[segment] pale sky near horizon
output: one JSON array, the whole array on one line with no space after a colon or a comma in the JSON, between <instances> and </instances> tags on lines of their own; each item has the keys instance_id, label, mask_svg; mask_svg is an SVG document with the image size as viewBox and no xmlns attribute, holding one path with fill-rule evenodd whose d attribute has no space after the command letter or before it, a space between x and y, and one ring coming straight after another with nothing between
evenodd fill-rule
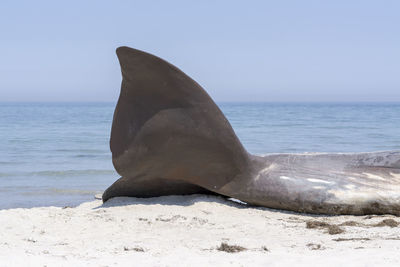
<instances>
[{"instance_id":1,"label":"pale sky near horizon","mask_svg":"<svg viewBox=\"0 0 400 267\"><path fill-rule=\"evenodd\" d=\"M0 101L116 101L119 94L121 78L115 48L124 45L147 51L167 60L178 67L202 85L216 101L332 101L336 102L373 101L400 101L400 1L183 1L9 1L0 1Z\"/></svg>"}]
</instances>

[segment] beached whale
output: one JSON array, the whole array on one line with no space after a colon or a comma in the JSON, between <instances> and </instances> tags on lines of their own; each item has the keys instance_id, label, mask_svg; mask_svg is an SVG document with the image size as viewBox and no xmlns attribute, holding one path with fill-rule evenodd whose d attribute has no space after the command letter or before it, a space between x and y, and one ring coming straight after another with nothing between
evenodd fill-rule
<instances>
[{"instance_id":1,"label":"beached whale","mask_svg":"<svg viewBox=\"0 0 400 267\"><path fill-rule=\"evenodd\" d=\"M342 153L272 154L262 157L249 154L239 141L231 126L221 111L201 86L173 65L153 55L127 47L119 47L117 51L123 77L120 96L115 110L112 127L110 145L114 167L122 177L109 187L103 194L103 201L119 196L150 197L174 194L213 193L235 198L250 204L301 212L328 214L391 214L400 215L400 151L363 153Z\"/></svg>"}]
</instances>

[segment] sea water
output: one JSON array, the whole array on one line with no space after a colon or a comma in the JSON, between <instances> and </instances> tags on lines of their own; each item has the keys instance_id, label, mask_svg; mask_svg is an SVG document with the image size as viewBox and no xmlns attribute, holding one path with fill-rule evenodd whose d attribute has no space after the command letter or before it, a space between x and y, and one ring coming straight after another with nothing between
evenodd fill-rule
<instances>
[{"instance_id":1,"label":"sea water","mask_svg":"<svg viewBox=\"0 0 400 267\"><path fill-rule=\"evenodd\" d=\"M48 206L74 206L85 201L93 200L94 195L100 193L119 178L112 165L109 147L109 139L115 103L0 103L0 209L23 207ZM239 138L248 151L255 154L317 152L360 152L390 150L400 150L400 103L251 103L217 103L227 117Z\"/></svg>"}]
</instances>

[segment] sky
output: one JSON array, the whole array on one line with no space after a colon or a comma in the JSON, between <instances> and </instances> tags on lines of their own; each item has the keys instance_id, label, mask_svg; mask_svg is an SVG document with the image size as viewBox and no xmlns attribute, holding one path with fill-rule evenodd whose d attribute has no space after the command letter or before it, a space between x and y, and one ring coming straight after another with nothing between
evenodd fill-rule
<instances>
[{"instance_id":1,"label":"sky","mask_svg":"<svg viewBox=\"0 0 400 267\"><path fill-rule=\"evenodd\" d=\"M117 1L39 1L2 0L0 4L0 101L116 101L119 95L121 76L115 50L118 46L130 46L156 55L174 64L204 87L216 101L314 102L400 102L400 1L347 1L285 1L206 1Z\"/></svg>"}]
</instances>

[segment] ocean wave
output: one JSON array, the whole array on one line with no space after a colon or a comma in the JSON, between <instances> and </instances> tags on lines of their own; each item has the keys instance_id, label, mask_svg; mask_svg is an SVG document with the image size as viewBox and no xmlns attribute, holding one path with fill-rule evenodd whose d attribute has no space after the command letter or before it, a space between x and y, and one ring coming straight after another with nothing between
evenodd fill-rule
<instances>
[{"instance_id":1,"label":"ocean wave","mask_svg":"<svg viewBox=\"0 0 400 267\"><path fill-rule=\"evenodd\" d=\"M0 161L0 165L17 165L22 164L27 162L15 161Z\"/></svg>"},{"instance_id":2,"label":"ocean wave","mask_svg":"<svg viewBox=\"0 0 400 267\"><path fill-rule=\"evenodd\" d=\"M93 196L99 193L102 193L102 191L94 190L71 189L52 188L48 188L50 189L42 190L38 190L27 192L22 192L21 195L30 196L34 196L41 195L39 196L54 195L91 195Z\"/></svg>"},{"instance_id":3,"label":"ocean wave","mask_svg":"<svg viewBox=\"0 0 400 267\"><path fill-rule=\"evenodd\" d=\"M74 176L95 175L115 175L115 171L113 170L97 169L85 169L83 170L49 170L30 172L24 172L4 173L0 173L0 177L5 177L26 176L32 176L59 177Z\"/></svg>"},{"instance_id":4,"label":"ocean wave","mask_svg":"<svg viewBox=\"0 0 400 267\"><path fill-rule=\"evenodd\" d=\"M76 194L83 195L81 194L88 195L93 195L93 196L99 193L102 193L102 191L91 190L73 189L66 189L54 188L50 188L49 191L59 194L65 194L69 195L72 194Z\"/></svg>"},{"instance_id":5,"label":"ocean wave","mask_svg":"<svg viewBox=\"0 0 400 267\"><path fill-rule=\"evenodd\" d=\"M114 170L94 169L85 169L83 170L63 170L57 171L59 170L52 171L48 170L44 171L31 172L30 175L33 176L70 176L91 175L110 175L115 173L115 171Z\"/></svg>"},{"instance_id":6,"label":"ocean wave","mask_svg":"<svg viewBox=\"0 0 400 267\"><path fill-rule=\"evenodd\" d=\"M108 154L107 156L102 155L98 155L82 154L77 154L79 155L75 155L72 157L79 158L108 158Z\"/></svg>"},{"instance_id":7,"label":"ocean wave","mask_svg":"<svg viewBox=\"0 0 400 267\"><path fill-rule=\"evenodd\" d=\"M52 151L59 152L66 152L83 153L92 153L99 154L110 153L109 150L101 149L56 149Z\"/></svg>"}]
</instances>

